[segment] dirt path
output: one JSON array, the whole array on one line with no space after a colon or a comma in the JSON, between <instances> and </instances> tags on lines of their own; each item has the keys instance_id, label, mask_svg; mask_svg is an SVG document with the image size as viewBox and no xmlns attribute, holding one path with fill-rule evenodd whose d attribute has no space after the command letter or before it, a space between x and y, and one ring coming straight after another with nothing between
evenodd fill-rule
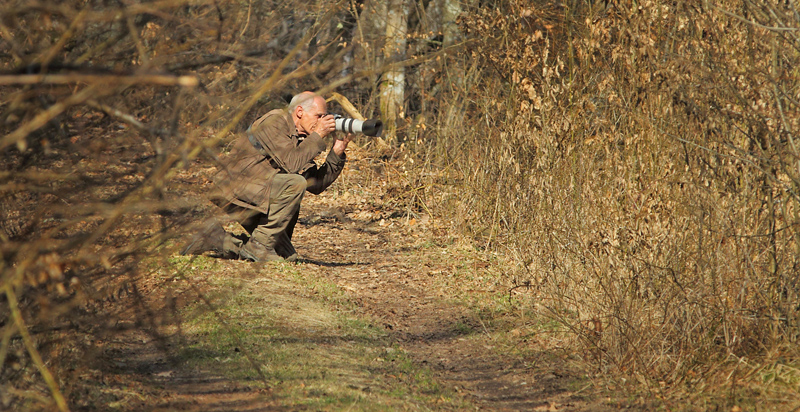
<instances>
[{"instance_id":1,"label":"dirt path","mask_svg":"<svg viewBox=\"0 0 800 412\"><path fill-rule=\"evenodd\" d=\"M418 362L433 369L437 377L483 410L584 410L591 405L568 387L577 381L560 362L552 359L542 362L525 361L500 354L503 348L493 345L492 334L472 309L455 301L444 291L440 277L452 275L460 257L451 255L449 249L430 245L431 227L424 218L419 222L403 217L389 220L358 219L358 212L349 213L334 205L336 200L323 195L306 201L296 242L306 260L303 269L324 277L343 288L364 312L390 332L390 336ZM601 405L593 403L590 410L602 409ZM483 270L479 265L474 272Z\"/></svg>"}]
</instances>

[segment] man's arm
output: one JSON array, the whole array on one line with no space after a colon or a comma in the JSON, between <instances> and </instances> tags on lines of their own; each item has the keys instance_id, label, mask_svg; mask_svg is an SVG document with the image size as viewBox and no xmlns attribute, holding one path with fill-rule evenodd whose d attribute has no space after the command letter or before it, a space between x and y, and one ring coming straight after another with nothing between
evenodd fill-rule
<instances>
[{"instance_id":1,"label":"man's arm","mask_svg":"<svg viewBox=\"0 0 800 412\"><path fill-rule=\"evenodd\" d=\"M319 194L329 187L338 177L341 173L346 162L346 158L345 149L354 136L348 133L342 140L334 139L334 144L327 156L324 164L318 167L314 167L303 174L307 181L307 190L312 193Z\"/></svg>"},{"instance_id":2,"label":"man's arm","mask_svg":"<svg viewBox=\"0 0 800 412\"><path fill-rule=\"evenodd\" d=\"M318 154L324 150L327 145L318 133L311 133L297 146L291 136L293 132L282 115L275 115L268 118L252 132L255 138L265 147L268 154L286 173L299 173Z\"/></svg>"}]
</instances>

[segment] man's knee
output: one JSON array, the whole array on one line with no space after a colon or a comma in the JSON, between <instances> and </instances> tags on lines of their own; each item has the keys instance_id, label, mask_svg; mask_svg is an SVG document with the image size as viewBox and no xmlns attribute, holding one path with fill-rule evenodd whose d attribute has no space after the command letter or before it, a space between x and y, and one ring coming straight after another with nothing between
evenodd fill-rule
<instances>
[{"instance_id":1,"label":"man's knee","mask_svg":"<svg viewBox=\"0 0 800 412\"><path fill-rule=\"evenodd\" d=\"M291 174L286 177L287 180L285 190L286 195L301 195L305 192L307 184L305 179L302 175Z\"/></svg>"},{"instance_id":2,"label":"man's knee","mask_svg":"<svg viewBox=\"0 0 800 412\"><path fill-rule=\"evenodd\" d=\"M289 206L293 208L299 206L305 192L306 185L304 177L300 175L288 174L278 174L272 182L269 204L269 208L276 207L281 208Z\"/></svg>"}]
</instances>

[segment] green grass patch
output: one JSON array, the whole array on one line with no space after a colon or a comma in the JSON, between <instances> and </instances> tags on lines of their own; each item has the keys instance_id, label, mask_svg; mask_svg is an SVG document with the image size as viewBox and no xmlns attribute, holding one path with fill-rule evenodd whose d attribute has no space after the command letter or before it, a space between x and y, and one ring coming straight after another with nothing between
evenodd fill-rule
<instances>
[{"instance_id":1,"label":"green grass patch","mask_svg":"<svg viewBox=\"0 0 800 412\"><path fill-rule=\"evenodd\" d=\"M470 407L465 401L437 381L433 372L414 362L401 349L394 347L383 329L373 326L369 320L359 318L342 309L352 305L336 286L301 273L297 264L267 264L254 278L245 279L220 269L204 279L208 295L214 295L213 310L198 302L185 309L184 335L187 342L177 354L184 366L239 381L244 385L266 386L269 390L271 401L281 408L323 410L398 410L417 409L458 410Z\"/></svg>"}]
</instances>

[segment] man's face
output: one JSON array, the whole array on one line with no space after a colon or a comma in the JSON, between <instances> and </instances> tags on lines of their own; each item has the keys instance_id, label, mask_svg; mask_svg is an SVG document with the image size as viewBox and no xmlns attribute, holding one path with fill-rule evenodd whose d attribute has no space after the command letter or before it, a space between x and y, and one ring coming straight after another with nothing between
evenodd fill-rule
<instances>
[{"instance_id":1,"label":"man's face","mask_svg":"<svg viewBox=\"0 0 800 412\"><path fill-rule=\"evenodd\" d=\"M327 114L327 109L325 100L320 97L314 99L314 103L310 109L306 111L300 106L295 110L299 110L297 127L299 133L310 134L313 130L319 120Z\"/></svg>"}]
</instances>

